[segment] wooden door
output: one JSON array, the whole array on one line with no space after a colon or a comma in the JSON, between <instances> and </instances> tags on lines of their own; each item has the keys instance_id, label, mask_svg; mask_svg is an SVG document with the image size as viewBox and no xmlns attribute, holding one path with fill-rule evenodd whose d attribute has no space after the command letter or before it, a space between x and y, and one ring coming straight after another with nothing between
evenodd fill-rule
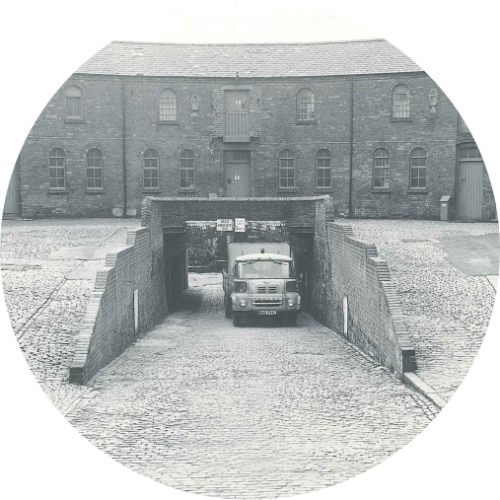
<instances>
[{"instance_id":1,"label":"wooden door","mask_svg":"<svg viewBox=\"0 0 500 500\"><path fill-rule=\"evenodd\" d=\"M19 163L19 159L18 159L14 168L10 181L5 201L3 212L3 218L15 218L20 217L20 180Z\"/></svg>"},{"instance_id":2,"label":"wooden door","mask_svg":"<svg viewBox=\"0 0 500 500\"><path fill-rule=\"evenodd\" d=\"M231 197L250 197L250 151L224 151L224 166L225 178L226 196Z\"/></svg>"},{"instance_id":3,"label":"wooden door","mask_svg":"<svg viewBox=\"0 0 500 500\"><path fill-rule=\"evenodd\" d=\"M483 197L483 178L484 164L477 147L472 146L459 149L459 155L457 173L457 219L461 219L478 220L482 219Z\"/></svg>"}]
</instances>

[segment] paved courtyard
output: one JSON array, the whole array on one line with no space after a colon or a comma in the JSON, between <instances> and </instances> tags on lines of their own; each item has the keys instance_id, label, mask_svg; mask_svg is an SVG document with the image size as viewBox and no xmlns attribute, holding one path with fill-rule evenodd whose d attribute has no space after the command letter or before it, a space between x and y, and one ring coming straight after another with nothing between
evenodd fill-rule
<instances>
[{"instance_id":1,"label":"paved courtyard","mask_svg":"<svg viewBox=\"0 0 500 500\"><path fill-rule=\"evenodd\" d=\"M140 221L133 220L4 221L2 228L2 279L7 306L21 348L36 378L54 404L86 438L124 465L156 480L182 490L229 498L264 498L288 496L327 487L361 473L397 451L425 428L439 410L399 382L388 372L306 314L301 315L297 329L259 323L237 329L223 315L220 275L190 275L190 289L183 298L183 307L98 374L90 389L68 385L68 370L73 356L75 336L93 286L96 269L103 265L106 252L124 245L127 227L137 227ZM498 226L494 224L453 224L440 222L352 220L355 237L376 243L381 256L387 259L400 296L414 345L417 349L418 375L447 401L466 375L482 342L494 302L495 271L498 276Z\"/></svg>"},{"instance_id":2,"label":"paved courtyard","mask_svg":"<svg viewBox=\"0 0 500 500\"><path fill-rule=\"evenodd\" d=\"M35 377L59 411L64 411L78 395L84 390L68 383L68 371L73 357L75 334L85 311L90 294L93 290L95 271L104 264L105 251L125 244L126 228L139 225L139 220L92 219L88 220L71 220L3 221L1 237L1 262L3 290L8 312L19 344ZM79 249L74 253L62 249ZM82 247L91 252L81 252ZM92 250L103 249L92 254Z\"/></svg>"},{"instance_id":3,"label":"paved courtyard","mask_svg":"<svg viewBox=\"0 0 500 500\"><path fill-rule=\"evenodd\" d=\"M387 259L392 278L397 288L417 356L417 374L445 400L449 400L465 377L482 343L494 305L499 255L498 225L494 223L455 223L432 221L400 220L350 220L355 237L376 244L381 257Z\"/></svg>"},{"instance_id":4,"label":"paved courtyard","mask_svg":"<svg viewBox=\"0 0 500 500\"><path fill-rule=\"evenodd\" d=\"M281 327L271 319L238 328L224 317L222 284L219 275L191 275L191 288L184 296L182 310L173 314L94 378L92 390L66 418L94 444L131 469L160 482L186 491L228 498L272 498L294 495L323 488L348 479L379 463L406 444L429 424L438 410L393 377L389 371L362 355L339 336L316 322L306 314L300 316L298 327Z\"/></svg>"}]
</instances>

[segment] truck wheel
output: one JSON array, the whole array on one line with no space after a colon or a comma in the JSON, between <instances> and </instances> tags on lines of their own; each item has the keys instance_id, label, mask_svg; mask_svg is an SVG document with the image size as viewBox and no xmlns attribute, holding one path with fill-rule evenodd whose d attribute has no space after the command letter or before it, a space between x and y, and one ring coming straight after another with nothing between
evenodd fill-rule
<instances>
[{"instance_id":1,"label":"truck wheel","mask_svg":"<svg viewBox=\"0 0 500 500\"><path fill-rule=\"evenodd\" d=\"M290 313L287 317L286 323L290 326L296 326L297 324L297 313Z\"/></svg>"},{"instance_id":2,"label":"truck wheel","mask_svg":"<svg viewBox=\"0 0 500 500\"><path fill-rule=\"evenodd\" d=\"M233 325L237 327L240 327L242 324L242 317L240 313L235 313L233 319Z\"/></svg>"},{"instance_id":3,"label":"truck wheel","mask_svg":"<svg viewBox=\"0 0 500 500\"><path fill-rule=\"evenodd\" d=\"M231 302L230 298L225 295L224 299L225 311L225 317L227 318L231 318L232 316Z\"/></svg>"}]
</instances>

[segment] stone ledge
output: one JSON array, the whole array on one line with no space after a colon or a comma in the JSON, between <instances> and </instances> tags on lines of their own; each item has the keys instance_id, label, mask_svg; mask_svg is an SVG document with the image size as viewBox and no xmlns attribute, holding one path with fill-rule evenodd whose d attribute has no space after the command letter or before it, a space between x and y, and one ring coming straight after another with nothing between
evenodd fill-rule
<instances>
[{"instance_id":1,"label":"stone ledge","mask_svg":"<svg viewBox=\"0 0 500 500\"><path fill-rule=\"evenodd\" d=\"M438 408L443 409L447 402L432 388L423 381L414 373L403 373L402 381L407 385L421 394L438 407Z\"/></svg>"}]
</instances>

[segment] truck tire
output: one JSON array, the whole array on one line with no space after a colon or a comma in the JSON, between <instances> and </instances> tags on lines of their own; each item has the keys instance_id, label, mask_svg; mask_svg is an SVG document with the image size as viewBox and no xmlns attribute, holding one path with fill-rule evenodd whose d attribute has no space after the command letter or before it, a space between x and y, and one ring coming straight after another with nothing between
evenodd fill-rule
<instances>
[{"instance_id":1,"label":"truck tire","mask_svg":"<svg viewBox=\"0 0 500 500\"><path fill-rule=\"evenodd\" d=\"M233 325L237 327L240 327L242 324L242 318L241 313L235 313L233 319Z\"/></svg>"},{"instance_id":2,"label":"truck tire","mask_svg":"<svg viewBox=\"0 0 500 500\"><path fill-rule=\"evenodd\" d=\"M231 298L226 295L224 297L225 315L226 318L231 318L232 316L231 300L229 299Z\"/></svg>"},{"instance_id":3,"label":"truck tire","mask_svg":"<svg viewBox=\"0 0 500 500\"><path fill-rule=\"evenodd\" d=\"M297 313L295 312L288 314L286 320L286 324L290 326L296 326L297 324Z\"/></svg>"}]
</instances>

